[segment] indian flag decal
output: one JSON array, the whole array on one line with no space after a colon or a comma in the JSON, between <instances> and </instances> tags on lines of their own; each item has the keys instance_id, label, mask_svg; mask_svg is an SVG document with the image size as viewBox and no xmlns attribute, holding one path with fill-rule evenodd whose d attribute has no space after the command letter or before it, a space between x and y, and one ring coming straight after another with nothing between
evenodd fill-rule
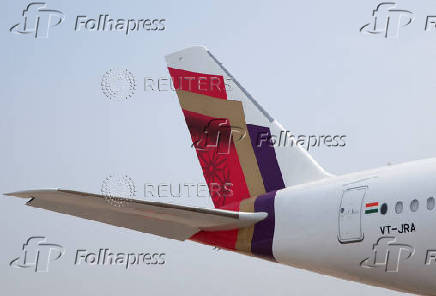
<instances>
[{"instance_id":1,"label":"indian flag decal","mask_svg":"<svg viewBox=\"0 0 436 296\"><path fill-rule=\"evenodd\" d=\"M379 206L379 202L372 202L370 203L366 203L365 214L369 214L378 213L379 209L378 210Z\"/></svg>"}]
</instances>

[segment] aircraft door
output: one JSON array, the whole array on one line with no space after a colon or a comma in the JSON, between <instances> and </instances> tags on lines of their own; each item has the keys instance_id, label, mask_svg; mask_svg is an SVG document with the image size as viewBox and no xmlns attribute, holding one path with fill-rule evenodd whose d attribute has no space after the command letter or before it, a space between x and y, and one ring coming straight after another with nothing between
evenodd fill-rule
<instances>
[{"instance_id":1,"label":"aircraft door","mask_svg":"<svg viewBox=\"0 0 436 296\"><path fill-rule=\"evenodd\" d=\"M342 195L341 202L339 209L339 233L338 238L341 243L345 243L358 242L363 240L364 236L361 225L362 211L362 203L367 189L366 185L365 187L360 187L347 189L343 191Z\"/></svg>"}]
</instances>

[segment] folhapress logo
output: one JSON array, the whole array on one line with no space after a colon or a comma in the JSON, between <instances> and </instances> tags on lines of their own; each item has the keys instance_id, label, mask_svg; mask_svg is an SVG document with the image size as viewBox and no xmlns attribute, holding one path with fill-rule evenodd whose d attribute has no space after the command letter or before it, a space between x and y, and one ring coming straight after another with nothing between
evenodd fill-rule
<instances>
[{"instance_id":1,"label":"folhapress logo","mask_svg":"<svg viewBox=\"0 0 436 296\"><path fill-rule=\"evenodd\" d=\"M21 22L14 25L10 28L10 32L21 34L33 34L34 38L47 38L49 33L50 28L60 25L64 19L64 14L58 10L48 9L46 3L40 2L32 2L24 9L22 14L23 18Z\"/></svg>"},{"instance_id":2,"label":"folhapress logo","mask_svg":"<svg viewBox=\"0 0 436 296\"><path fill-rule=\"evenodd\" d=\"M396 3L392 2L384 2L379 4L372 14L373 20L369 23L361 27L360 32L376 35L381 35L387 38L397 38L399 35L400 28L409 25L414 19L413 14L411 11L400 9L396 9Z\"/></svg>"},{"instance_id":3,"label":"folhapress logo","mask_svg":"<svg viewBox=\"0 0 436 296\"><path fill-rule=\"evenodd\" d=\"M361 267L373 269L374 268L381 268L385 270L385 272L398 272L400 263L412 257L415 253L415 249L411 245L397 243L396 238L394 237L381 237L373 246L372 255L361 262Z\"/></svg>"},{"instance_id":4,"label":"folhapress logo","mask_svg":"<svg viewBox=\"0 0 436 296\"><path fill-rule=\"evenodd\" d=\"M98 17L90 18L84 15L80 15L76 17L74 31L116 31L123 32L127 35L132 32L139 31L161 31L165 30L165 23L166 19L160 18L149 19L139 18L140 19L133 18L129 19L121 18L114 18L107 14L100 14Z\"/></svg>"},{"instance_id":5,"label":"folhapress logo","mask_svg":"<svg viewBox=\"0 0 436 296\"><path fill-rule=\"evenodd\" d=\"M81 14L68 18L71 20L70 27L73 32L121 32L126 36L135 32L156 32L166 30L166 19L161 17L114 17L110 14L98 14L97 16L93 13L94 17L88 17L87 14ZM64 13L58 10L48 9L46 2L31 2L22 12L23 17L22 21L10 27L10 32L22 35L32 35L36 38L47 38L51 29L61 24L65 19Z\"/></svg>"},{"instance_id":6,"label":"folhapress logo","mask_svg":"<svg viewBox=\"0 0 436 296\"><path fill-rule=\"evenodd\" d=\"M35 272L48 272L50 262L55 261L59 259L63 256L65 252L63 247L59 245L55 244L47 243L47 239L44 237L38 237L30 237L24 245L23 243L23 251L21 256L14 259L10 262L10 266L17 268L33 268Z\"/></svg>"}]
</instances>

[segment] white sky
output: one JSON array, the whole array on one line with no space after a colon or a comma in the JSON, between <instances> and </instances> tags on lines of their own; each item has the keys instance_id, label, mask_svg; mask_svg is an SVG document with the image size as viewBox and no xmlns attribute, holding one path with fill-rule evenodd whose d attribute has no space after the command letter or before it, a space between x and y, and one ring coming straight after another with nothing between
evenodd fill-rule
<instances>
[{"instance_id":1,"label":"white sky","mask_svg":"<svg viewBox=\"0 0 436 296\"><path fill-rule=\"evenodd\" d=\"M424 32L425 16L436 14L436 3L429 1L398 1L399 8L414 11L415 21L402 29L398 40L360 34L359 27L371 21L371 14L379 2L375 1L264 1L258 4L251 1L57 1L48 1L48 8L60 10L65 14L65 21L50 31L48 40L9 33L9 28L22 20L21 14L28 2L7 0L2 6L0 22L1 47L0 130L0 193L25 189L59 187L99 193L102 182L109 174L126 173L136 181L138 198L143 197L143 183L195 183L204 181L174 92L144 92L143 77L168 77L163 55L192 45L205 44L225 65L246 89L286 128L297 134L347 134L346 148L317 148L312 154L330 173L341 174L411 160L433 157L436 153L436 139L433 135L436 124L436 81L434 73L436 66L436 32ZM0 201L0 236L2 240L0 256L0 282L4 295L56 295L60 293L67 295L175 295L336 295L398 295L398 293L316 274L188 242L180 242L27 207L22 200L4 197ZM76 266L72 265L75 249L97 250L106 247L117 252L157 251L166 253L167 263L161 267L139 266L126 270L117 266ZM74 18L79 15L97 18L100 13L116 18L165 18L167 30L160 32L133 32L127 36L118 32L74 32ZM46 236L49 242L64 245L66 256L51 265L48 274L10 268L9 261L21 254L20 250L27 237L36 235ZM135 75L137 84L136 94L126 102L112 102L103 96L100 85L102 75L112 67L125 67ZM211 207L206 197L162 200Z\"/></svg>"}]
</instances>

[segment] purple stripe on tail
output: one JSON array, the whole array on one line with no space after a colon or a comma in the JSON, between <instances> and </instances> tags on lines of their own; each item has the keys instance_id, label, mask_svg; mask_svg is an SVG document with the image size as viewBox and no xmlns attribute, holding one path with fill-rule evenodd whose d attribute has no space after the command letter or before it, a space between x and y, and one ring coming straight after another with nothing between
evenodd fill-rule
<instances>
[{"instance_id":1,"label":"purple stripe on tail","mask_svg":"<svg viewBox=\"0 0 436 296\"><path fill-rule=\"evenodd\" d=\"M278 190L284 188L285 186L280 168L277 161L275 151L271 141L271 135L270 131L268 127L259 126L251 124L247 124L247 128L250 136L251 142L257 161L258 166L263 179L264 186L267 193L273 190Z\"/></svg>"},{"instance_id":2,"label":"purple stripe on tail","mask_svg":"<svg viewBox=\"0 0 436 296\"><path fill-rule=\"evenodd\" d=\"M260 196L255 200L254 207L255 212L264 212L268 213L268 217L254 225L254 231L251 246L251 250L254 254L270 258L274 260L272 249L274 232L275 226L275 218L274 203L275 199L276 191L273 191Z\"/></svg>"}]
</instances>

